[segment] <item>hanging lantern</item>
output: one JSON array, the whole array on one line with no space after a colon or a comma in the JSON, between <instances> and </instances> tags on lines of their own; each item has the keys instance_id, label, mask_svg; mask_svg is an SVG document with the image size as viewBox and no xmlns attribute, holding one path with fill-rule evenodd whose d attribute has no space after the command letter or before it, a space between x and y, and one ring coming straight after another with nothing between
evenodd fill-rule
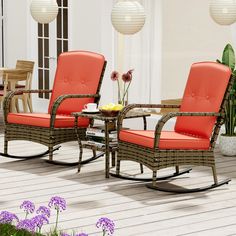
<instances>
[{"instance_id":1,"label":"hanging lantern","mask_svg":"<svg viewBox=\"0 0 236 236\"><path fill-rule=\"evenodd\" d=\"M145 11L143 7L139 2L135 1L118 1L114 6L112 10L111 16L111 20L114 28L119 32L122 34L134 34L140 31L144 25L146 16Z\"/></svg>"},{"instance_id":2,"label":"hanging lantern","mask_svg":"<svg viewBox=\"0 0 236 236\"><path fill-rule=\"evenodd\" d=\"M212 19L217 23L221 25L228 25L233 24L236 20L236 0L212 0L210 3L210 8L209 8Z\"/></svg>"},{"instance_id":3,"label":"hanging lantern","mask_svg":"<svg viewBox=\"0 0 236 236\"><path fill-rule=\"evenodd\" d=\"M35 21L39 22L37 23L45 24L49 23L54 20L57 16L58 12L58 8L57 1L55 0L32 0L30 7L31 14Z\"/></svg>"}]
</instances>

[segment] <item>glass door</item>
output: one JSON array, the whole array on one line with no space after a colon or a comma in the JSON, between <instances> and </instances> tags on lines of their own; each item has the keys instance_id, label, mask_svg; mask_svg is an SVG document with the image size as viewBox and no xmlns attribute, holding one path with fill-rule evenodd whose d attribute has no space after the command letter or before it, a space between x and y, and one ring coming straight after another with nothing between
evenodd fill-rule
<instances>
[{"instance_id":1,"label":"glass door","mask_svg":"<svg viewBox=\"0 0 236 236\"><path fill-rule=\"evenodd\" d=\"M58 15L56 20L49 24L38 24L38 89L50 89L52 86L55 74L57 63L57 59L59 55L63 52L68 51L68 0L57 0L58 5L59 9ZM49 99L50 94L46 93L40 93L38 98Z\"/></svg>"}]
</instances>

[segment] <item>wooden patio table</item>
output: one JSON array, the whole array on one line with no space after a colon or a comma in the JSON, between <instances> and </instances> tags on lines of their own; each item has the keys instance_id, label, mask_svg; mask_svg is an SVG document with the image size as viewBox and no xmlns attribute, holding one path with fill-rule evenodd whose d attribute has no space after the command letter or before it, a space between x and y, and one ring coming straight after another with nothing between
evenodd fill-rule
<instances>
[{"instance_id":1,"label":"wooden patio table","mask_svg":"<svg viewBox=\"0 0 236 236\"><path fill-rule=\"evenodd\" d=\"M78 121L78 117L82 117L91 119L103 121L105 126L105 146L103 147L95 147L95 145L89 144L83 144L82 147L91 149L95 149L99 151L103 151L105 154L105 177L109 179L110 160L109 156L111 151L112 157L112 166L115 166L115 153L117 150L117 145L113 146L114 145L110 146L109 143L109 127L113 126L113 124L116 130L117 125L116 125L118 117L118 116L111 117L109 116L104 116L101 112L97 113L93 113L76 112L71 114L75 117L75 130L77 127ZM143 118L144 130L146 130L147 126L146 117L150 116L150 114L142 111L131 111L126 115L125 119L138 118Z\"/></svg>"}]
</instances>

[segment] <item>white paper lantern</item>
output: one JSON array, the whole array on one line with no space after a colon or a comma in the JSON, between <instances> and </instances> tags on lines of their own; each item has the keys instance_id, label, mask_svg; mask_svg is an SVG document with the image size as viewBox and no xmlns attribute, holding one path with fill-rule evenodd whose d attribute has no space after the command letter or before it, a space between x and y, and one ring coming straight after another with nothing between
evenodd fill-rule
<instances>
[{"instance_id":1,"label":"white paper lantern","mask_svg":"<svg viewBox=\"0 0 236 236\"><path fill-rule=\"evenodd\" d=\"M217 23L221 25L228 25L233 24L236 20L236 0L212 0L210 3L210 8L209 8L212 19Z\"/></svg>"},{"instance_id":2,"label":"white paper lantern","mask_svg":"<svg viewBox=\"0 0 236 236\"><path fill-rule=\"evenodd\" d=\"M143 7L139 2L135 1L118 1L114 6L112 10L111 16L111 20L114 28L119 32L122 34L134 34L141 30L145 22L146 16L145 11Z\"/></svg>"},{"instance_id":3,"label":"white paper lantern","mask_svg":"<svg viewBox=\"0 0 236 236\"><path fill-rule=\"evenodd\" d=\"M31 14L35 21L39 22L37 23L45 24L49 23L54 20L57 16L58 12L58 5L56 0L32 0L30 7Z\"/></svg>"}]
</instances>

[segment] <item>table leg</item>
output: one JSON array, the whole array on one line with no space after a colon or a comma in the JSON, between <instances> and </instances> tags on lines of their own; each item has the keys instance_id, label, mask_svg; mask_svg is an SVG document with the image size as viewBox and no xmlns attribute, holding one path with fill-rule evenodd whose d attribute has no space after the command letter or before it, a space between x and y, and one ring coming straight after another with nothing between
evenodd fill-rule
<instances>
[{"instance_id":1,"label":"table leg","mask_svg":"<svg viewBox=\"0 0 236 236\"><path fill-rule=\"evenodd\" d=\"M108 127L109 121L105 121L105 177L108 178L109 178L109 172L110 164L110 160L109 153L110 155L109 146L109 132Z\"/></svg>"}]
</instances>

